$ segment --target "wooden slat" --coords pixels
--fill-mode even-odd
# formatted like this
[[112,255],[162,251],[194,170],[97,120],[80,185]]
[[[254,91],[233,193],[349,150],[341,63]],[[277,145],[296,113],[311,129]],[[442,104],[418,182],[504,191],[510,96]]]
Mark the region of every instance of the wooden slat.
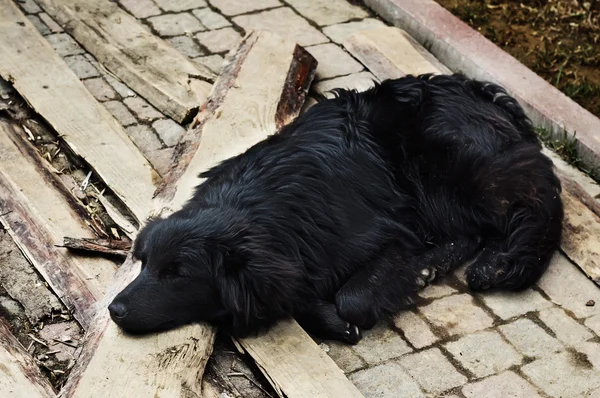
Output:
[[[157,211],[163,215],[179,208],[191,195],[194,187],[199,183],[198,173],[226,158],[238,154],[276,131],[282,125],[298,114],[315,71],[316,62],[307,52],[290,41],[267,32],[255,32],[246,37],[216,82],[207,105],[198,117],[195,130],[188,133],[186,142],[180,144],[179,163],[172,167],[157,198]],[[155,396],[174,396],[200,394],[200,378],[212,349],[215,333],[214,328],[203,325],[191,325],[164,333],[138,338],[125,337],[110,320],[105,307],[112,298],[139,273],[139,266],[129,260],[119,269],[117,279],[101,308],[98,319],[87,338],[82,354],[63,392],[63,397]],[[277,329],[263,340],[248,341],[248,349],[258,353],[273,350],[280,352],[278,364],[264,363],[263,372],[274,375],[275,381],[289,397],[315,396],[290,382],[290,378],[304,380],[315,377],[312,383],[327,391],[329,385],[344,386],[337,390],[330,390],[330,397],[355,394],[356,390],[332,361],[321,363],[320,348],[294,323],[297,328]],[[174,347],[177,355],[168,354]],[[316,367],[322,371],[317,374],[312,370]],[[282,337],[278,333],[292,333]],[[313,358],[299,362],[299,358]]]
[[206,100],[216,75],[207,68],[192,61],[158,37],[152,34],[149,29],[119,7],[117,3],[106,0],[39,0],[38,4],[102,64],[131,88],[165,114],[179,122],[191,119]]
[[89,163],[98,175],[126,205],[138,219],[146,214],[145,209],[149,208],[155,187],[160,178],[128,137],[122,127],[103,106],[96,101],[62,59],[56,55],[53,49],[11,0],[0,0],[0,76],[13,84],[15,88],[28,102],[61,136],[73,152]]
[[29,356],[25,350],[12,334],[5,320],[0,317],[0,397],[7,398],[44,398],[57,397],[47,378],[42,375],[34,360]]
[[[586,191],[593,190],[593,194],[597,194],[598,186],[583,178],[577,178],[581,183],[574,181],[579,173],[564,162],[556,160],[556,156],[551,156],[563,187],[561,196],[565,209],[565,217],[563,225],[563,237],[560,249],[593,280],[600,286],[600,203]],[[409,74],[433,73],[438,74],[446,74],[450,71],[400,29],[391,27],[358,32],[344,42],[345,47],[358,58],[381,80],[400,77]]]
[[83,221],[87,216],[83,207],[73,200],[69,191],[57,176],[44,167],[45,161],[30,144],[20,137],[25,137],[25,133],[18,127],[8,122],[0,120],[0,215],[0,220],[29,262],[33,264],[57,295],[74,314],[84,327],[88,326],[92,315],[90,310],[96,300],[104,296],[104,289],[114,274],[115,267],[112,262],[98,258],[81,258],[70,254],[67,249],[55,247],[54,244],[61,244],[64,235],[87,237],[95,237]]
[[414,75],[428,73],[443,74],[451,71],[403,30],[393,27],[386,27],[376,29],[362,31],[347,38],[343,43],[344,47],[358,59],[380,80],[398,78],[410,74]]

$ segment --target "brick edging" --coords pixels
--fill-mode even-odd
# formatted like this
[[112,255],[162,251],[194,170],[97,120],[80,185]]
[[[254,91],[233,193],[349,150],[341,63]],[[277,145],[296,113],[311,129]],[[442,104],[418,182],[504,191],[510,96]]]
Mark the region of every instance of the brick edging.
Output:
[[463,73],[472,78],[487,80],[502,85],[522,104],[528,115],[536,125],[545,127],[557,136],[565,130],[575,134],[578,152],[588,167],[600,173],[600,119],[590,113],[524,65],[449,12],[433,0],[363,0],[366,4],[388,22],[405,30],[437,57],[441,61],[454,71]]

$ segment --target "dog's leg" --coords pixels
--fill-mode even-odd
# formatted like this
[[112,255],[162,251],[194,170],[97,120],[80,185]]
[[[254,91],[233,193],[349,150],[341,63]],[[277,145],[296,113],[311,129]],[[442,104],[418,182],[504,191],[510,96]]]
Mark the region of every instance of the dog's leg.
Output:
[[358,272],[336,293],[336,303],[339,314],[344,319],[364,329],[371,329],[384,314],[391,314],[408,305],[412,304],[412,296],[439,275],[443,275],[466,262],[476,254],[480,247],[480,241],[476,239],[461,238],[435,247],[418,256],[410,257],[403,253],[402,249],[396,246],[392,246],[386,249],[382,255],[371,264]]
[[295,317],[298,322],[306,331],[324,339],[330,339],[343,341],[352,344],[356,344],[362,338],[360,330],[356,325],[353,325],[341,318],[338,313],[335,304],[320,300],[311,300],[305,304],[301,310],[297,311]]

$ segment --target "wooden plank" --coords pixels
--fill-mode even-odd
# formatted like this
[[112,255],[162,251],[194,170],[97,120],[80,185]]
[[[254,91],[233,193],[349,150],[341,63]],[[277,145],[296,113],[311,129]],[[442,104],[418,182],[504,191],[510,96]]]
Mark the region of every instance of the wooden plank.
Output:
[[200,107],[206,100],[213,82],[216,77],[210,69],[193,62],[160,38],[152,34],[148,28],[143,25],[113,2],[106,0],[41,0],[37,3],[102,64],[122,81],[166,115],[181,123],[194,117]]
[[[187,141],[180,145],[179,163],[173,166],[157,198],[157,211],[165,215],[181,206],[199,182],[197,176],[199,172],[245,149],[269,135],[299,112],[316,67],[316,61],[305,51],[291,42],[270,33],[262,32],[248,35],[233,56],[215,85],[207,105],[198,117],[197,128],[187,134]],[[110,319],[105,306],[139,273],[139,264],[133,264],[129,258],[120,268],[115,282],[102,305],[97,319],[89,333],[82,353],[62,393],[64,397],[154,396],[192,396],[201,394],[201,376],[212,349],[215,333],[214,328],[199,324],[187,326],[163,333],[134,338],[124,335]],[[292,348],[285,362],[277,365],[292,373],[306,372],[306,363],[298,367]]]
[[116,267],[112,262],[98,258],[82,258],[71,255],[66,249],[53,246],[62,242],[63,236],[70,235],[93,238],[93,234],[83,221],[88,217],[85,209],[75,201],[60,179],[46,167],[46,161],[42,159],[30,143],[26,142],[25,133],[13,124],[0,120],[0,220],[29,262],[33,264],[57,295],[73,313],[76,319],[85,327],[89,325],[92,315],[90,310],[96,300],[104,295],[104,288],[112,278]]
[[429,73],[440,74],[447,74],[451,71],[403,30],[393,27],[385,27],[376,29],[361,31],[347,38],[343,43],[344,47],[360,61],[380,80],[399,78],[406,75],[413,75]]
[[57,397],[47,378],[42,375],[38,367],[33,359],[25,350],[12,334],[5,320],[0,317],[0,397],[7,398],[44,398]]
[[28,102],[61,136],[73,152],[86,160],[98,175],[126,205],[139,220],[147,213],[144,209],[149,208],[155,186],[161,179],[128,137],[122,127],[102,105],[98,103],[64,62],[11,0],[0,0],[0,75],[6,80],[12,83],[15,88]]

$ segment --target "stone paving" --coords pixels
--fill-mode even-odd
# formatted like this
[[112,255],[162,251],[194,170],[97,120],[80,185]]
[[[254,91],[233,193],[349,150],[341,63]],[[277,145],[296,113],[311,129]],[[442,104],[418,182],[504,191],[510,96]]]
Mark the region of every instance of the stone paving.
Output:
[[[546,274],[534,288],[519,294],[471,294],[465,284],[462,269],[422,292],[415,308],[405,312],[367,332],[362,342],[353,347],[330,341],[319,342],[322,347],[367,397],[449,397],[478,398],[523,397],[600,398],[600,289],[563,255],[557,254]],[[381,27],[385,24],[366,8],[344,0],[119,0],[120,6],[185,55],[218,73],[229,50],[234,49],[248,29],[268,30],[292,37],[314,55],[319,62],[313,92],[323,92],[336,87],[368,88],[375,77],[339,45],[344,38],[360,30]],[[67,34],[32,0],[16,0],[22,10],[68,64],[98,101],[102,102],[121,124],[160,174],[167,169],[174,146],[186,128],[166,117],[103,68]],[[305,109],[315,102],[309,98]]]

